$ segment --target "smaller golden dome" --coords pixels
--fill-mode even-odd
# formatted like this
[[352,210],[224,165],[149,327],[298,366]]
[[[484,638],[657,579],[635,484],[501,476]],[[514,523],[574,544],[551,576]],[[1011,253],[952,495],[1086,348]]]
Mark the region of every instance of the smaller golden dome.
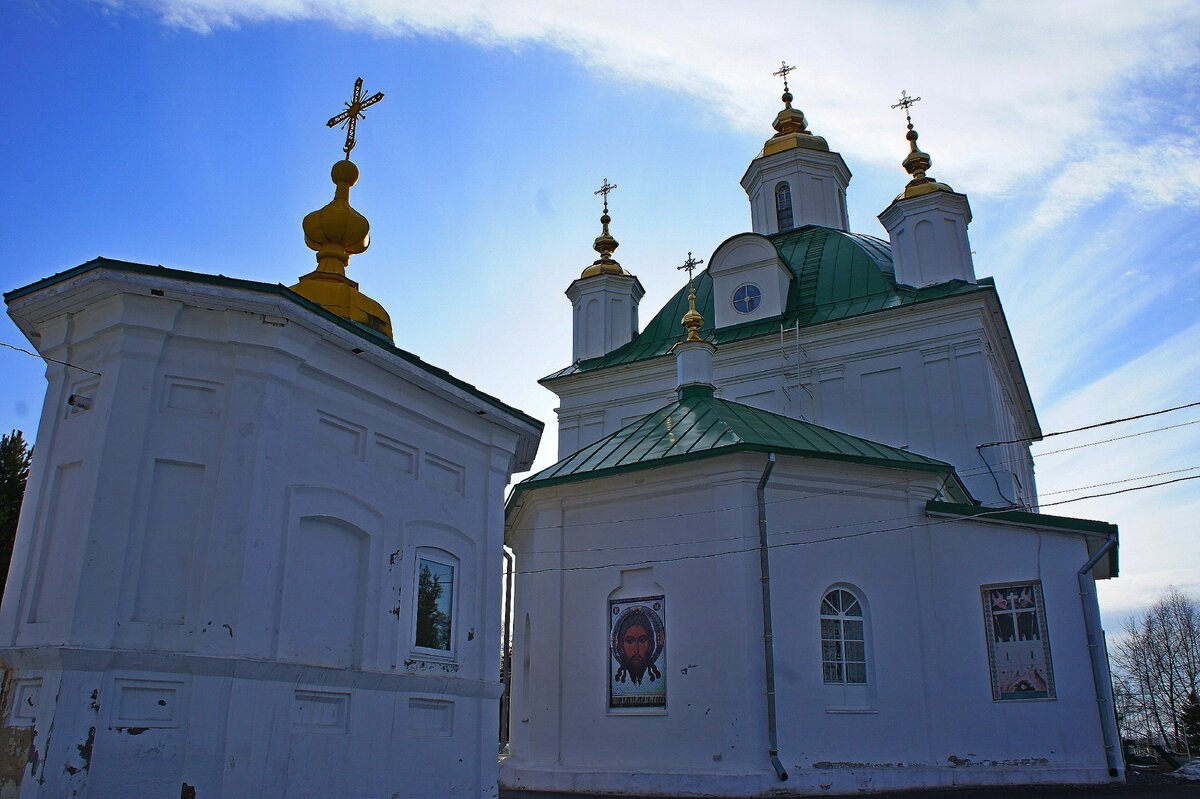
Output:
[[694,284],[689,284],[689,309],[684,315],[681,320],[681,325],[688,330],[686,341],[702,341],[698,331],[704,326],[704,318],[698,311],[696,305],[696,295]]
[[807,119],[801,110],[792,107],[793,95],[786,89],[781,98],[785,105],[778,113],[772,124],[777,133],[765,143],[763,152],[764,156],[790,149],[797,148],[825,151],[830,150],[824,138],[813,134],[807,127]]
[[907,172],[913,176],[897,199],[907,199],[924,195],[937,191],[943,191],[954,192],[951,187],[928,176],[927,172],[933,161],[929,154],[919,149],[916,143],[919,135],[914,129],[910,120],[906,137],[910,144],[910,151],[901,164]]
[[348,278],[345,273],[350,256],[364,252],[370,245],[370,226],[368,220],[349,204],[349,190],[359,179],[358,167],[347,159],[335,162],[330,176],[336,187],[334,199],[324,207],[305,216],[302,224],[307,246],[316,252],[317,269],[303,276],[292,290],[309,300],[338,315],[352,320],[383,334],[390,340],[392,336],[390,317],[379,303],[359,291],[357,282]]
[[318,269],[337,268],[324,262],[331,260],[338,263],[344,269],[351,255],[360,254],[368,248],[370,241],[368,220],[349,205],[349,190],[359,180],[359,171],[356,165],[347,159],[335,163],[331,171],[331,178],[336,186],[334,199],[324,207],[307,215],[303,221],[306,245],[317,252]]
[[920,196],[939,191],[953,192],[952,188],[929,177],[927,172],[933,162],[931,156],[918,148],[917,143],[919,136],[913,125],[910,112],[911,106],[920,101],[920,97],[910,97],[906,90],[902,90],[901,98],[896,104],[892,105],[893,109],[902,108],[906,114],[907,128],[906,138],[910,145],[910,151],[902,161],[902,166],[913,177],[903,191],[896,199],[901,200]]
[[603,275],[631,276],[612,256],[619,244],[609,231],[610,217],[607,210],[607,197],[605,197],[605,209],[600,219],[602,226],[602,232],[594,241],[593,247],[600,256],[597,260],[583,270],[580,278],[586,278]]

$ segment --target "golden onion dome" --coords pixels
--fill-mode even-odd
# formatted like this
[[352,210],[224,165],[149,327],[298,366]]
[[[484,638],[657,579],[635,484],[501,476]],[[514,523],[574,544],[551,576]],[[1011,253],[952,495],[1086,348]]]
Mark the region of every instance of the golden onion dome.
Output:
[[606,209],[600,218],[602,226],[602,232],[594,241],[593,247],[600,256],[597,260],[583,270],[580,278],[587,278],[602,275],[610,275],[627,276],[631,275],[611,256],[620,244],[609,232],[609,226],[611,219]]
[[344,268],[348,264],[349,256],[363,252],[369,247],[370,239],[369,233],[370,227],[367,218],[349,205],[349,189],[357,183],[360,174],[356,165],[347,159],[335,163],[331,171],[331,178],[336,187],[334,199],[324,207],[305,216],[303,226],[307,246],[317,252],[318,269],[326,265],[322,263],[328,259],[336,261]]
[[688,330],[686,341],[702,341],[698,331],[704,326],[704,318],[698,311],[696,305],[696,294],[694,285],[689,285],[689,309],[684,315],[681,320],[682,326]]
[[363,253],[370,245],[370,226],[368,220],[349,204],[349,190],[359,179],[358,167],[348,159],[336,162],[331,171],[331,178],[336,187],[334,199],[323,207],[304,216],[302,225],[307,246],[316,252],[317,269],[303,276],[297,284],[291,287],[293,291],[331,312],[359,323],[392,339],[392,329],[389,315],[379,303],[359,291],[357,282],[347,277],[345,273],[350,256]]
[[954,192],[951,187],[928,176],[927,172],[933,162],[931,156],[918,148],[917,141],[919,134],[915,131],[910,119],[906,138],[910,144],[910,151],[902,162],[902,166],[913,177],[897,199],[908,199],[939,191]]
[[781,98],[785,107],[779,111],[771,125],[777,133],[765,143],[763,152],[764,156],[790,149],[798,148],[825,151],[830,150],[824,138],[813,134],[807,127],[807,120],[802,110],[792,107],[793,95],[786,89]]

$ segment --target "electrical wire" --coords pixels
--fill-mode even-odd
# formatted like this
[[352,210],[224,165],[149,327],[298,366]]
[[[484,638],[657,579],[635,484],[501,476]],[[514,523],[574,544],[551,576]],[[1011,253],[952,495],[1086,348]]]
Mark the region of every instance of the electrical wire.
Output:
[[1200,419],[1187,422],[1147,430],[1136,433],[1111,438],[1046,452],[1035,454],[1038,458],[1047,456],[1076,450],[1096,445],[1129,439],[1152,433],[1175,429],[1197,424],[1200,424]]
[[44,361],[54,363],[102,377],[101,373],[67,362],[52,358],[0,341],[0,346],[40,359]]
[[1046,492],[1039,492],[1040,496],[1050,496],[1058,494],[1075,492],[1100,487],[1119,484],[1168,475],[1200,470],[1200,465],[1179,469],[1166,471],[1145,475],[1098,483],[1079,487]]
[[[583,554],[594,552],[609,552],[721,543],[744,539],[744,536],[727,536],[729,537],[621,546],[608,546],[574,549],[534,550],[521,553],[521,556]],[[779,531],[769,534],[770,538],[841,529],[847,527],[876,524],[906,519],[925,520],[927,516],[907,514],[903,516],[852,522],[835,525]],[[1200,478],[1200,474],[1182,478],[1091,495],[1061,500],[1050,503],[1043,503],[1040,507],[1048,507],[1142,490]],[[768,545],[768,548],[813,543],[820,543],[857,537],[880,532],[889,532],[943,523],[918,521],[913,524],[803,542],[788,542]],[[1011,512],[1014,508],[996,508],[971,516],[967,520]],[[735,550],[728,553],[710,553],[711,556],[756,551],[757,547],[742,550]],[[566,528],[562,525],[530,528],[540,530]],[[675,558],[649,560],[644,563],[672,562]],[[637,520],[620,519],[609,522],[599,522],[594,524],[620,523]],[[1165,472],[1158,475],[1148,475],[1128,479],[1144,479],[1174,472]],[[694,555],[684,559],[693,559],[705,555]],[[1066,490],[1085,490],[1093,486]],[[562,570],[570,570],[576,567],[566,567]],[[947,484],[943,479],[942,489]],[[540,571],[550,571],[555,569],[544,569]],[[517,570],[518,574],[527,573]],[[949,521],[961,520],[956,518]]]
[[978,448],[997,446],[1016,443],[1031,442],[1051,437],[1073,433],[1164,414],[1188,408],[1200,406],[1200,401],[1197,401],[1178,406],[1116,419],[1104,421],[1066,430],[1046,433],[1039,437],[1031,437],[981,444]]

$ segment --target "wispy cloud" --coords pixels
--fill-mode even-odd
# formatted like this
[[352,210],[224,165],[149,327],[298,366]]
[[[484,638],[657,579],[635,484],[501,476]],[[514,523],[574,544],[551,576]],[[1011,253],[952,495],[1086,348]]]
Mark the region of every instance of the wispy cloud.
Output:
[[1154,88],[1186,79],[1200,62],[1200,6],[1188,0],[1038,4],[1005,2],[896,4],[823,1],[785,4],[763,0],[733,4],[704,0],[688,4],[619,2],[605,3],[464,0],[430,3],[417,0],[96,0],[111,9],[149,11],[166,24],[199,32],[261,22],[315,20],[397,36],[420,34],[456,37],[485,46],[541,45],[561,49],[591,69],[617,79],[657,85],[702,99],[737,129],[758,134],[776,105],[769,72],[784,57],[800,65],[792,86],[814,129],[856,160],[891,165],[905,151],[900,117],[888,107],[903,86],[926,98],[916,113],[923,144],[935,157],[935,174],[979,194],[1002,194],[1033,178],[1054,173],[1031,224],[1037,231],[1105,197],[1118,187],[1132,187],[1140,202],[1200,204],[1200,147],[1194,136],[1131,130],[1129,122],[1154,101]]

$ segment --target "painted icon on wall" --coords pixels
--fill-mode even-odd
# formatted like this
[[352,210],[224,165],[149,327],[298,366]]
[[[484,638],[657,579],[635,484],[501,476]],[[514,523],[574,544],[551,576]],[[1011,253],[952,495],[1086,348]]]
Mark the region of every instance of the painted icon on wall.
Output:
[[665,622],[665,596],[654,596],[609,601],[610,632],[609,708],[666,707]]
[[987,628],[987,638],[994,700],[1033,699],[1054,699],[1055,691],[1044,605],[1040,582],[996,586],[986,586],[982,590]]

